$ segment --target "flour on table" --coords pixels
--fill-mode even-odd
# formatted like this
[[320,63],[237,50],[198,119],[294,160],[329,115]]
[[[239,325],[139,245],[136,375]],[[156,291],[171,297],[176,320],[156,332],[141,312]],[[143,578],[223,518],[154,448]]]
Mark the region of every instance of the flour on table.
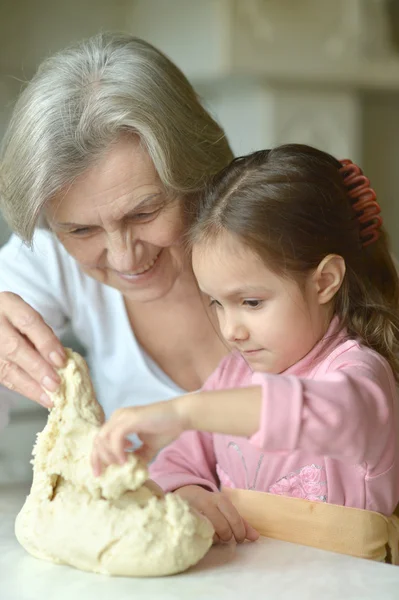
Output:
[[126,576],[159,576],[181,572],[200,560],[211,546],[213,530],[210,524],[192,512],[187,503],[177,495],[168,494],[160,500],[144,483],[148,476],[146,467],[132,453],[124,465],[111,465],[98,477],[94,477],[90,463],[93,440],[104,420],[103,412],[95,397],[85,361],[77,354],[67,349],[68,360],[65,368],[58,370],[62,381],[58,392],[51,394],[54,405],[44,429],[38,436],[33,452],[33,482],[30,494],[16,520],[15,529],[17,539],[24,548],[35,557],[103,574]]

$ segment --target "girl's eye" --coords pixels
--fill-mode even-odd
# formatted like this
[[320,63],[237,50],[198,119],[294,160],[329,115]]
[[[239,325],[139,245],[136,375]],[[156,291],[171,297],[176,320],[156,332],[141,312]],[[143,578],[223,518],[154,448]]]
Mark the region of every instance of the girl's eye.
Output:
[[262,305],[262,301],[261,300],[253,299],[247,299],[243,301],[243,304],[251,308],[258,308]]

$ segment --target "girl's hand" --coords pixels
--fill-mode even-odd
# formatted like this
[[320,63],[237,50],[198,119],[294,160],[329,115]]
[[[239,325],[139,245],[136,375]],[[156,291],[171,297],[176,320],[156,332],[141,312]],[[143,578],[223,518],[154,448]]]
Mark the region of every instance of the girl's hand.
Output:
[[162,489],[154,480],[150,479],[146,480],[143,485],[144,486],[154,495],[158,498],[160,499],[164,498],[165,495]]
[[179,436],[185,428],[183,418],[178,409],[177,399],[153,404],[147,406],[123,408],[115,411],[110,418],[100,430],[94,441],[94,445],[91,460],[94,475],[100,475],[103,468],[113,463],[122,464],[126,462],[126,449],[130,446],[125,437],[131,434],[138,434],[143,445],[134,452],[148,463],[157,453],[161,449]]
[[223,542],[228,542],[234,538],[237,543],[243,543],[245,540],[254,541],[259,538],[259,533],[243,519],[229,499],[220,492],[211,492],[197,485],[189,485],[178,489],[174,493],[179,495],[200,513],[206,516],[212,524],[215,530],[214,543]]
[[46,393],[47,389],[55,392],[61,380],[53,367],[63,367],[66,358],[64,350],[60,342],[51,329],[44,321],[39,313],[30,306],[19,296],[10,292],[0,292],[0,383],[10,389],[15,391],[48,408],[52,406],[51,400]]

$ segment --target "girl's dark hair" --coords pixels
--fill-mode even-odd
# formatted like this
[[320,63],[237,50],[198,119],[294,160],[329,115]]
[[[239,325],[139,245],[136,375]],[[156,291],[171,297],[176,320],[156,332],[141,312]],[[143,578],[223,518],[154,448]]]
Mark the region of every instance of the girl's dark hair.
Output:
[[399,380],[399,317],[398,312],[399,284],[397,272],[390,253],[386,232],[381,227],[379,240],[365,247],[361,244],[359,223],[341,173],[341,163],[329,154],[305,145],[287,144],[268,150],[259,151],[234,160],[213,178],[199,203],[189,233],[189,244],[210,240],[224,230],[235,235],[275,271],[298,280],[316,268],[328,254],[338,254],[346,261],[346,272],[342,285],[335,297],[334,311],[351,337],[356,338],[385,357],[393,369],[395,376]]

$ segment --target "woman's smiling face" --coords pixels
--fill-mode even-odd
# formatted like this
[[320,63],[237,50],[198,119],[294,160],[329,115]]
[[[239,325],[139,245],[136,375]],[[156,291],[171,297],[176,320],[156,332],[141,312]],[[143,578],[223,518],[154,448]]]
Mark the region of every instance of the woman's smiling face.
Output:
[[155,300],[167,294],[188,264],[181,243],[183,230],[182,199],[173,199],[168,196],[148,153],[142,146],[137,136],[119,140],[102,157],[62,193],[53,198],[46,208],[46,217],[51,228],[71,255],[75,258],[86,273],[101,282],[117,289],[125,296],[135,301],[148,301]]

